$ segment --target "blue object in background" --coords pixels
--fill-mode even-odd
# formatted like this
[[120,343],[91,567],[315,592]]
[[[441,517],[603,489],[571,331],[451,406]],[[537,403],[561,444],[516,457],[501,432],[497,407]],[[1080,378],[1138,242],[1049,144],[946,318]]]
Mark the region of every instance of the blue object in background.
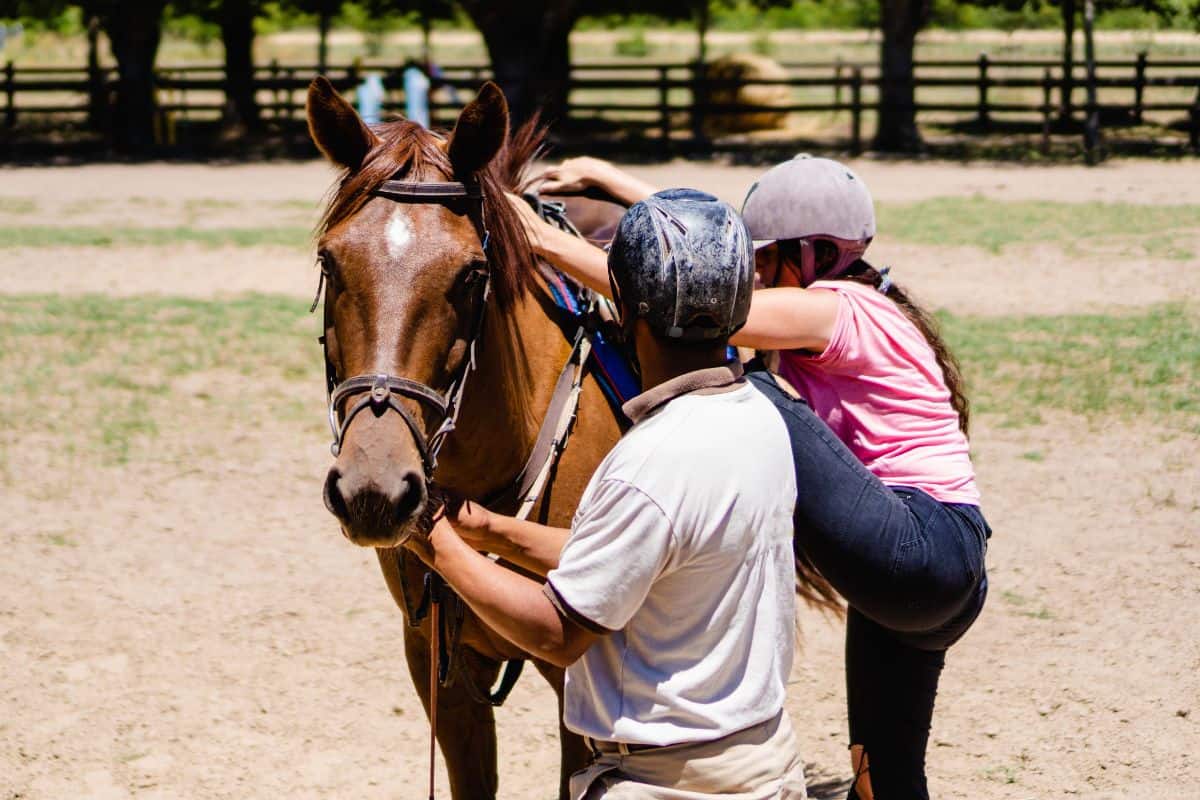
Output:
[[381,76],[377,74],[368,74],[357,88],[356,93],[359,115],[366,124],[378,124],[381,120],[382,105],[385,98],[385,90]]
[[423,70],[415,66],[409,66],[404,71],[404,86],[406,109],[406,117],[410,120],[428,128],[430,124],[429,105],[429,98],[430,80]]

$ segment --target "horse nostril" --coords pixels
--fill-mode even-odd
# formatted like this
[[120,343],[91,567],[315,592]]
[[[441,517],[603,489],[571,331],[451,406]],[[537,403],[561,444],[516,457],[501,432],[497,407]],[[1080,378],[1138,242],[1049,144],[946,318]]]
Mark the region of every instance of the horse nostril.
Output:
[[408,522],[417,512],[426,499],[426,488],[421,475],[413,470],[405,473],[401,480],[394,506],[394,520],[397,525],[402,525]]
[[347,504],[338,487],[339,482],[342,476],[338,468],[334,467],[329,470],[324,486],[323,497],[326,508],[337,518],[345,521],[348,517]]

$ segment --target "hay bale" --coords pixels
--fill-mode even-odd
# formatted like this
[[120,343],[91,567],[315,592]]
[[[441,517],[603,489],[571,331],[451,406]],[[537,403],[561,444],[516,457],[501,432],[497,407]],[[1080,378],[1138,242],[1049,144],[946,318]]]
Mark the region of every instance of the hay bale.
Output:
[[[766,56],[750,53],[733,53],[708,63],[706,74],[712,80],[723,81],[788,79],[789,74],[786,68]],[[706,86],[704,100],[711,104],[738,104],[763,106],[767,108],[785,106],[792,103],[791,87],[782,85],[743,85],[739,86]],[[711,136],[768,129],[787,128],[788,111],[761,110],[752,112],[712,113],[705,118],[705,132]]]

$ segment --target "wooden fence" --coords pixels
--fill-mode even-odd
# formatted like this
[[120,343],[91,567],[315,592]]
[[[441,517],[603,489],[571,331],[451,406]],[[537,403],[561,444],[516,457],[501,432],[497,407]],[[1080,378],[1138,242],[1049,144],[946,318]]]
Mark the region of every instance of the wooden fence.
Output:
[[[842,120],[838,145],[860,153],[869,116],[879,113],[881,78],[876,64],[841,62],[783,62],[789,74],[785,79],[719,80],[693,63],[625,62],[575,64],[572,69],[568,121],[576,131],[593,124],[596,129],[636,136],[667,154],[683,149],[720,149],[733,139],[711,135],[709,125],[717,116],[755,113],[832,115]],[[1052,135],[1095,114],[1104,128],[1139,126],[1152,117],[1160,127],[1182,127],[1187,131],[1189,148],[1200,152],[1200,60],[1150,59],[1144,52],[1134,59],[1097,61],[1094,79],[1098,98],[1094,108],[1084,102],[1089,76],[1080,64],[1065,81],[1061,61],[992,59],[985,53],[973,60],[928,60],[917,63],[915,75],[918,123],[953,127],[961,136],[1015,125],[1040,131],[1043,149],[1049,149]],[[16,68],[10,61],[3,71],[3,128],[11,131],[26,115],[77,115],[95,111],[116,81],[113,68]],[[218,118],[224,106],[225,75],[220,65],[178,65],[158,68],[157,81],[162,136],[169,138],[175,122]],[[316,70],[312,65],[271,63],[256,68],[255,81],[261,111],[267,120],[297,123],[303,115],[304,91]],[[435,123],[449,124],[465,99],[491,72],[484,64],[443,65],[430,106]],[[384,111],[404,109],[402,67],[381,63],[358,63],[328,68],[327,75],[340,90],[350,93],[366,73],[381,73],[387,93]],[[786,87],[789,100],[763,105],[711,102],[712,92],[751,86]]]

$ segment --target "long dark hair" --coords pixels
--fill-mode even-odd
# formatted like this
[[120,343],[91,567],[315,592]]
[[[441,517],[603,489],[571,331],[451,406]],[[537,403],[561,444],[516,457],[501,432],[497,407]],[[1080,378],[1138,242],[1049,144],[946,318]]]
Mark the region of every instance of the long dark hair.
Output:
[[[904,289],[889,281],[885,294],[899,306],[909,320],[916,326],[930,346],[941,369],[946,386],[950,394],[950,402],[958,416],[960,430],[966,435],[969,431],[970,403],[965,391],[964,382],[959,363],[944,341],[936,318],[913,300]],[[859,259],[839,279],[848,280],[878,288],[883,284],[884,274],[865,261]]]

